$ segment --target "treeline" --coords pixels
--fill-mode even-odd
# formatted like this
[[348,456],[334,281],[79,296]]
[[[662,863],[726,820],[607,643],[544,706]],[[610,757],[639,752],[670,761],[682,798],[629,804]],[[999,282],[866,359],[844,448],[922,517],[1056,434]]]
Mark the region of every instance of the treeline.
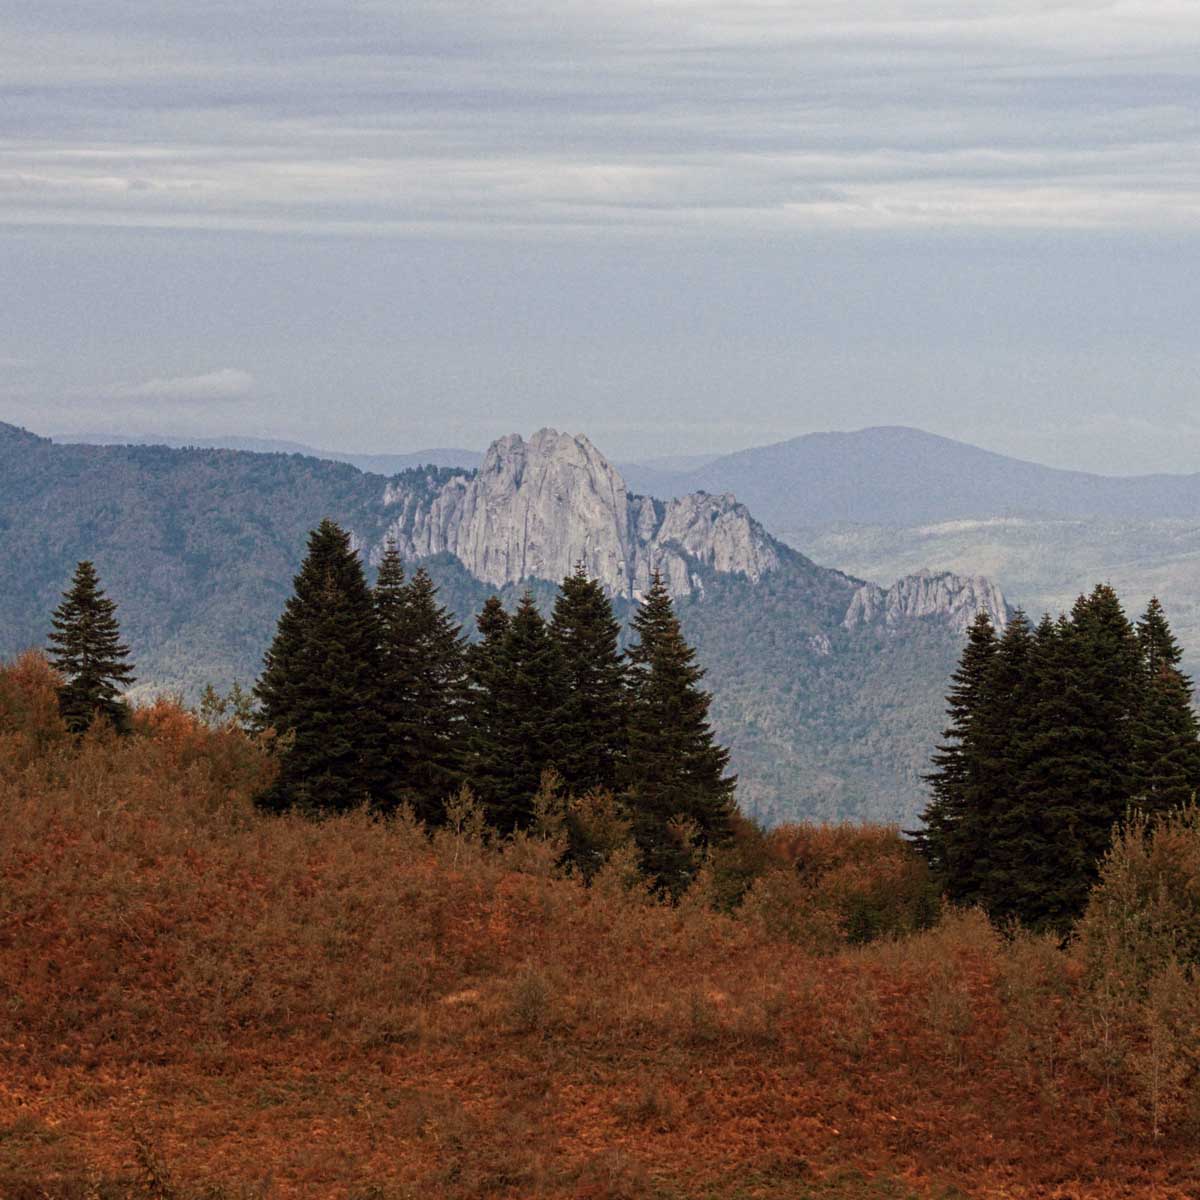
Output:
[[[364,806],[385,817],[405,807],[430,828],[445,823],[448,805],[477,802],[490,826],[503,835],[531,828],[549,788],[567,807],[571,855],[585,872],[602,860],[613,842],[632,834],[646,874],[675,895],[687,884],[704,849],[729,841],[735,816],[734,777],[726,774],[728,752],[715,743],[694,652],[682,636],[669,593],[657,575],[633,619],[634,642],[626,654],[619,649],[620,628],[604,590],[580,568],[562,581],[548,622],[528,591],[512,614],[493,596],[477,616],[478,642],[468,643],[423,568],[407,578],[395,545],[388,544],[372,588],[348,533],[328,519],[309,535],[308,550],[254,689],[253,723],[273,735],[279,772],[257,801],[266,810],[332,814]],[[82,731],[98,713],[121,729],[130,718],[117,690],[133,680],[127,647],[121,644],[113,604],[102,594],[92,563],[83,562],[53,619],[53,663],[64,675],[60,707],[69,727]]]
[[1135,625],[1126,618],[1114,589],[1101,584],[1056,620],[1046,615],[1036,627],[1019,611],[1000,634],[984,613],[974,621],[948,696],[950,724],[929,778],[933,794],[917,837],[946,896],[957,905],[981,905],[994,920],[1065,932],[1083,911],[1116,827],[1135,809],[1154,817],[1192,801],[1200,784],[1200,742],[1190,680],[1178,669],[1182,654],[1156,598]]
[[430,826],[445,821],[447,801],[465,786],[477,797],[491,826],[505,834],[530,827],[545,772],[554,771],[565,794],[588,801],[575,806],[573,853],[586,856],[595,829],[585,814],[628,815],[647,872],[671,888],[688,876],[693,842],[703,847],[729,838],[734,780],[724,774],[729,755],[714,742],[694,653],[682,637],[669,594],[657,577],[634,617],[635,642],[626,656],[618,647],[620,628],[604,590],[580,568],[562,582],[548,623],[528,592],[511,615],[492,597],[477,616],[478,642],[468,645],[423,569],[407,581],[400,555],[388,545],[371,589],[347,533],[328,520],[314,531],[256,688],[263,722],[285,739],[279,779],[262,801],[267,808],[338,811],[364,803],[386,815],[405,805]]

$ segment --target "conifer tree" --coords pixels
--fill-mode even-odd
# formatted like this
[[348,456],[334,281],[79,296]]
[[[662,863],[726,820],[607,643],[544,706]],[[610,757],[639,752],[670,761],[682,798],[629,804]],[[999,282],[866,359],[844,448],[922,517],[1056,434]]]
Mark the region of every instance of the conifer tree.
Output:
[[129,709],[119,698],[119,689],[134,683],[133,666],[128,662],[129,648],[121,642],[119,626],[115,615],[116,605],[103,592],[93,563],[86,560],[78,562],[70,588],[51,617],[50,661],[65,678],[59,692],[60,711],[68,728],[74,732],[83,732],[97,716],[107,719],[117,730],[126,731],[129,726]]
[[987,633],[990,623],[975,619],[949,696],[951,724],[947,732],[949,745],[936,756],[931,781],[934,793],[928,811],[928,827],[917,839],[946,895],[957,904],[991,906],[995,894],[1004,894],[1008,872],[996,830],[1017,783],[1022,766],[1030,681],[1029,665],[1034,639],[1027,617],[1018,609],[999,638]]
[[970,884],[980,855],[987,849],[979,844],[980,830],[969,805],[979,790],[980,760],[979,727],[988,699],[988,684],[998,649],[997,634],[988,614],[981,610],[969,628],[966,643],[947,698],[949,723],[944,733],[945,741],[932,758],[933,771],[927,777],[933,797],[921,816],[925,828],[915,834],[916,843],[928,859],[934,876],[951,900],[960,903],[974,898]]
[[499,717],[500,651],[511,620],[498,596],[492,595],[485,602],[475,621],[478,639],[465,648],[466,682],[466,783],[481,797],[488,784],[485,774],[500,739]]
[[1151,813],[1161,813],[1191,801],[1200,787],[1200,731],[1192,704],[1192,683],[1179,668],[1182,654],[1158,599],[1153,597],[1136,627],[1142,662],[1141,696],[1133,724],[1131,755],[1132,790],[1135,804]]
[[1079,723],[1081,717],[1076,629],[1064,616],[1055,621],[1046,614],[1032,634],[1021,677],[1016,683],[1007,746],[998,744],[1005,768],[990,780],[990,819],[987,869],[979,899],[994,920],[1017,920],[1032,927],[1057,927],[1078,878],[1086,868],[1082,844],[1072,823],[1076,790],[1088,784],[1085,765],[1079,754],[1087,732]]
[[612,606],[599,581],[589,578],[582,564],[563,581],[552,613],[551,632],[562,659],[564,674],[564,699],[559,713],[563,751],[556,766],[569,793],[580,796],[590,791],[615,791],[625,736],[625,667],[619,647],[620,626],[613,614]]
[[406,802],[420,819],[432,824],[441,823],[446,798],[461,784],[464,750],[463,708],[465,685],[464,647],[459,628],[446,609],[437,602],[437,588],[424,568],[419,568],[408,585],[403,586],[403,570],[394,547],[389,547],[382,560],[376,591],[376,605],[381,627],[381,711],[388,727],[381,761],[385,777],[385,808]]
[[1076,601],[1069,618],[1042,622],[1030,657],[1025,726],[1011,752],[1020,757],[1016,774],[1003,791],[1003,810],[996,832],[998,870],[986,901],[993,916],[1013,916],[1027,925],[1065,934],[1082,910],[1117,821],[1125,815],[1130,799],[1132,735],[1139,694],[1140,656],[1135,634],[1111,586],[1100,585]]
[[695,663],[695,651],[683,638],[668,590],[657,572],[631,624],[638,639],[629,651],[628,750],[621,776],[633,816],[633,831],[642,857],[643,869],[665,890],[677,895],[686,886],[694,867],[691,851],[672,831],[681,822],[692,824],[702,845],[724,842],[730,837],[736,778],[725,774],[729,759],[728,751],[716,744],[708,718],[711,697],[699,687],[704,673]]
[[259,801],[263,806],[277,811],[292,807],[314,812],[335,812],[382,800],[383,788],[379,764],[385,732],[379,709],[379,621],[358,554],[351,547],[349,535],[328,518],[309,537],[308,552],[278,623],[276,635],[264,658],[264,670],[255,688],[263,724],[276,730],[284,747],[277,782]]
[[525,593],[514,614],[505,621],[497,612],[498,604],[484,610],[478,622],[485,641],[474,648],[470,660],[476,722],[472,737],[469,781],[483,802],[490,824],[504,833],[528,827],[543,771],[558,764],[563,754],[561,709],[564,696],[564,674],[560,653],[530,591]]
[[1016,792],[1028,749],[1028,718],[1033,680],[1031,665],[1036,638],[1024,611],[1015,612],[1000,637],[985,680],[982,701],[973,722],[969,770],[963,781],[963,815],[954,845],[953,873],[946,891],[959,904],[981,904],[991,912],[997,897],[1005,894],[1010,870],[1011,853],[1003,844],[998,832]]
[[1080,720],[1088,735],[1085,744],[1076,751],[1086,758],[1086,780],[1074,801],[1073,827],[1081,841],[1081,858],[1086,864],[1071,888],[1065,890],[1061,925],[1080,916],[1086,904],[1087,892],[1096,880],[1101,860],[1109,849],[1114,825],[1126,816],[1133,796],[1133,735],[1142,689],[1141,655],[1136,634],[1111,586],[1100,583],[1088,597],[1081,597],[1072,609],[1071,622],[1074,633],[1079,690],[1083,702]]
[[412,802],[406,794],[411,763],[405,736],[414,699],[413,625],[403,562],[394,540],[389,537],[378,566],[373,598],[379,629],[380,643],[378,655],[379,691],[378,710],[383,732],[379,760],[381,781],[380,808],[391,812],[402,802]]
[[[1010,622],[985,672],[975,714],[957,743],[937,756],[923,845],[952,899],[983,905],[991,916],[1065,934],[1082,911],[1116,825],[1134,804],[1158,812],[1190,799],[1200,779],[1200,744],[1189,682],[1178,669],[1180,652],[1158,603],[1153,601],[1134,632],[1112,587],[1100,585],[1074,604],[1070,617],[1044,618],[1032,634],[1022,614]],[[951,714],[955,716],[980,649],[972,638],[955,679]]]

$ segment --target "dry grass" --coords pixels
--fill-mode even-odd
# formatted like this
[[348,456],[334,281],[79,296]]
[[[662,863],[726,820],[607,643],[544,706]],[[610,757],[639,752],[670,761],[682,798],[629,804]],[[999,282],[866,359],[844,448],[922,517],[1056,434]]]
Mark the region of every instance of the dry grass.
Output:
[[[1004,941],[977,914],[950,914],[936,928],[858,948],[832,942],[830,921],[794,906],[784,929],[773,928],[762,881],[733,915],[714,911],[699,894],[672,908],[634,887],[620,854],[586,886],[559,873],[552,843],[487,844],[468,818],[431,838],[408,821],[381,824],[360,813],[322,822],[258,816],[247,799],[271,771],[263,749],[234,729],[209,730],[167,703],[139,714],[135,737],[70,739],[54,727],[51,676],[32,658],[0,673],[0,1196],[98,1200],[234,1198],[589,1197],[593,1200],[912,1197],[1186,1197],[1200,1190],[1191,1144],[1169,1127],[1155,1140],[1143,1108],[1090,1073],[1069,1050],[1086,1017],[1081,970],[1055,946]],[[890,835],[860,835],[881,848]]]

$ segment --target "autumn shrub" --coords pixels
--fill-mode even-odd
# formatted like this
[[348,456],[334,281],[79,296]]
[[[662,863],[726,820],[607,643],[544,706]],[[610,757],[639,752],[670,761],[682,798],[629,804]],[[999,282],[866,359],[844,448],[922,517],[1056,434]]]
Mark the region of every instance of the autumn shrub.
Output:
[[590,881],[619,851],[632,845],[632,819],[623,804],[609,791],[593,790],[567,801],[564,823],[568,844],[569,861],[582,878]]
[[[52,680],[35,662],[0,672],[4,742],[0,762],[0,1196],[125,1197],[172,1189],[179,1197],[250,1196],[271,1171],[270,1197],[633,1198],[734,1195],[875,1194],[822,1188],[844,1166],[912,1181],[912,1195],[1094,1195],[1129,1200],[1145,1180],[1184,1178],[1192,1080],[1187,1038],[1199,1015],[1182,942],[1137,972],[1136,1005],[1120,1013],[1124,1052],[1108,1083],[1077,1050],[1093,1029],[1090,926],[1075,947],[996,930],[980,912],[951,910],[929,928],[924,880],[895,831],[809,829],[746,838],[742,903],[719,905],[724,865],[713,854],[677,901],[656,896],[639,872],[636,848],[619,838],[588,878],[562,857],[565,815],[549,801],[531,830],[507,839],[492,835],[469,788],[450,802],[446,824],[429,831],[404,810],[384,821],[361,809],[321,820],[259,812],[251,798],[271,768],[270,748],[231,722],[200,720],[166,699],[138,709],[128,738],[101,727],[77,738],[57,733]],[[1128,857],[1173,863],[1158,876],[1187,880],[1190,838],[1178,829],[1161,845],[1129,846]],[[1142,926],[1121,907],[1101,946],[1123,946]],[[1121,1130],[1092,1128],[1112,1094],[1129,1119]],[[1118,1183],[1109,1191],[1088,1192],[1089,1155]]]
[[747,917],[758,920],[772,936],[781,936],[816,949],[831,950],[846,944],[864,944],[879,938],[909,934],[933,925],[938,915],[938,898],[923,860],[894,828],[860,825],[799,825],[779,827],[765,838],[768,865],[749,885],[743,906]]
[[67,742],[69,735],[59,712],[58,697],[59,677],[42,654],[30,650],[9,664],[0,664],[0,768],[10,772],[21,769],[50,750]]
[[710,872],[710,899],[714,906],[723,911],[732,911],[742,902],[756,880],[776,864],[768,835],[759,824],[736,812],[732,820],[729,841],[711,848],[708,857],[708,865]]
[[1127,978],[1132,989],[1143,993],[1154,973],[1173,959],[1187,967],[1200,966],[1200,806],[1193,804],[1152,819],[1136,812],[1115,838],[1077,930],[1078,945],[1092,975],[1116,968]]
[[1088,1022],[1081,1036],[1080,1051],[1084,1061],[1109,1085],[1121,1081],[1135,1093],[1156,1137],[1174,1120],[1200,1121],[1200,1045],[1194,1032],[1200,1024],[1200,808],[1193,804],[1153,818],[1135,812],[1114,840],[1075,936],[1086,974]]
[[1057,1086],[1067,1048],[1069,1023],[1078,999],[1077,978],[1071,961],[1062,953],[1058,938],[1051,934],[1037,933],[1016,927],[998,957],[998,992],[1006,1021],[1000,1057],[1031,1086],[1052,1095]]

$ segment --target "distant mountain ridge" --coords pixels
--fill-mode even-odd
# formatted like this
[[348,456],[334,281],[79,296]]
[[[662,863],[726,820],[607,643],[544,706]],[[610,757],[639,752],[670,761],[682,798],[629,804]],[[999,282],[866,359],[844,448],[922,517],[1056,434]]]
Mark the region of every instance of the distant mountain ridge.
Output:
[[693,491],[732,492],[776,535],[793,529],[839,522],[904,526],[957,519],[1010,515],[1071,518],[1150,519],[1200,516],[1200,474],[1178,475],[1108,476],[1042,466],[912,428],[885,426],[850,432],[813,433],[778,443],[728,454],[694,470],[679,472],[628,468],[630,486],[664,498]]
[[842,816],[911,821],[923,800],[922,776],[942,722],[943,692],[961,645],[962,624],[982,605],[1002,623],[1008,610],[998,588],[971,576],[918,574],[887,589],[821,566],[773,538],[734,496],[697,493],[669,502],[631,494],[619,472],[584,437],[542,430],[527,440],[515,435],[492,444],[479,471],[425,466],[384,479],[346,464],[288,454],[128,445],[61,445],[0,424],[0,654],[44,642],[48,617],[78,558],[92,558],[114,599],[143,684],[196,690],[210,680],[220,685],[253,679],[303,553],[307,531],[328,515],[349,528],[368,560],[393,536],[410,561],[426,564],[459,617],[468,622],[488,594],[497,590],[508,604],[527,586],[544,600],[579,558],[604,580],[623,619],[655,568],[668,577],[686,630],[707,669],[717,733],[732,747],[742,806],[765,820]]
[[434,448],[404,453],[361,453],[323,450],[305,444],[278,439],[236,436],[193,438],[169,436],[81,433],[51,438],[56,444],[163,446],[174,449],[225,449],[259,453],[294,454],[328,461],[348,463],[365,472],[389,476],[417,467],[428,466],[473,469],[478,468],[483,456],[480,452],[458,448]]
[[[1075,519],[1146,520],[1200,517],[1200,473],[1115,476],[1045,466],[906,426],[876,426],[854,431],[808,433],[788,440],[720,455],[668,456],[615,464],[632,493],[667,500],[697,492],[735,495],[773,532],[842,522],[901,526],[1002,516]],[[389,476],[419,466],[478,469],[484,452],[458,448],[437,448],[397,454],[363,454],[325,450],[282,440],[243,437],[199,438],[81,434],[53,439],[56,443],[160,445],[296,454],[355,465],[362,471]]]

